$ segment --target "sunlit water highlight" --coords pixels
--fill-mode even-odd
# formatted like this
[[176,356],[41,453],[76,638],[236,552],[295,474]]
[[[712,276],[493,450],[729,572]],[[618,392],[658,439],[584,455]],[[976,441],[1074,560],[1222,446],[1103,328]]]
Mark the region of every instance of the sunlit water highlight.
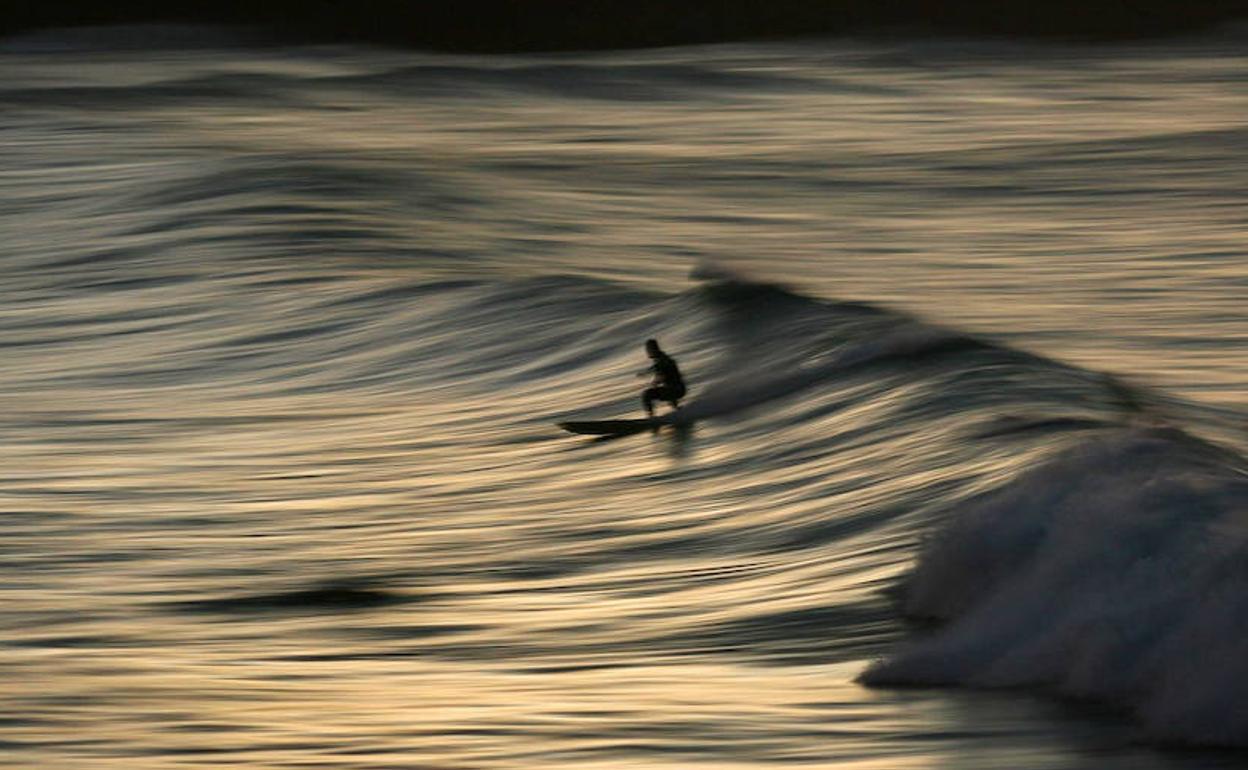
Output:
[[[1233,767],[1243,753],[1159,752],[1157,742],[1243,746],[1248,727],[1240,638],[1248,627],[1245,385],[1248,381],[1244,190],[1248,188],[1248,64],[1236,40],[1096,49],[945,43],[759,45],[543,58],[466,58],[342,48],[118,50],[105,33],[94,47],[53,35],[12,43],[0,52],[0,345],[0,554],[3,767],[727,767]],[[642,340],[657,335],[691,378],[695,429],[598,443],[558,433],[557,419],[635,415]],[[899,684],[969,685],[1009,691],[895,688]],[[948,621],[936,630],[907,625],[903,613]]]

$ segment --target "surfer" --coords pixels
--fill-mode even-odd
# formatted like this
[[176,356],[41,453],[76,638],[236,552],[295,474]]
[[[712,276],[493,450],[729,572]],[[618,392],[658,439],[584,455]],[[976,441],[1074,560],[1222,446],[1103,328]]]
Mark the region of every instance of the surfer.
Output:
[[645,344],[646,353],[652,360],[652,365],[638,374],[640,376],[653,375],[652,386],[643,391],[642,402],[648,418],[654,418],[654,401],[664,401],[670,403],[674,409],[679,407],[679,400],[685,396],[686,388],[681,374],[674,359],[661,350],[657,341],[649,338]]

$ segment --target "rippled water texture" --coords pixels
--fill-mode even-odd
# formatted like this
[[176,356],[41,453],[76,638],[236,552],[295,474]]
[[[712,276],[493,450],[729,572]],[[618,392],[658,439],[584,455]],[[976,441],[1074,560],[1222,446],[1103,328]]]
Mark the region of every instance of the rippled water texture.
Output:
[[[525,58],[468,58],[352,48],[256,48],[186,40],[177,50],[136,50],[52,34],[0,46],[0,667],[0,766],[16,768],[526,768],[691,767],[1211,768],[1239,766],[1248,729],[1241,641],[1248,628],[1248,495],[1246,482],[1248,67],[1237,39],[1084,49],[1003,44],[822,42]],[[642,341],[657,336],[689,375],[694,427],[603,442],[562,434],[559,419],[637,416]]]

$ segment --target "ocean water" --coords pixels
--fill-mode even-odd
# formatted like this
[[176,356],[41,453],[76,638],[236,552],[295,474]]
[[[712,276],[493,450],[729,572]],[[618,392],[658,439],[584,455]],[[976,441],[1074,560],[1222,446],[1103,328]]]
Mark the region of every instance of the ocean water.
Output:
[[[33,35],[0,46],[0,768],[170,768],[1225,768],[1248,762],[1248,355],[1248,54],[1237,36],[1093,47],[950,41],[820,41],[530,57],[464,57],[353,47],[262,47],[211,30],[147,28]],[[557,420],[639,416],[643,340],[656,336],[688,374],[690,428],[599,442],[559,431]]]

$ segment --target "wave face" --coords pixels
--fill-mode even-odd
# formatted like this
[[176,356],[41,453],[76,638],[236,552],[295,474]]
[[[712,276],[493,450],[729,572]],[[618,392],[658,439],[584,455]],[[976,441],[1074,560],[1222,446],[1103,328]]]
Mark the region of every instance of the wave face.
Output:
[[[1243,188],[1248,190],[1243,53],[1222,39],[1116,49],[856,43],[785,44],[547,57],[456,57],[343,47],[261,48],[195,28],[165,33],[187,44],[155,54],[134,51],[135,30],[14,42],[0,50],[0,588],[4,687],[0,767],[469,767],[492,768],[865,766],[1211,768],[1242,762],[1246,703],[1243,688],[1245,493]],[[639,417],[643,341],[654,336],[677,358],[690,383],[686,429],[598,442],[560,432],[557,421]],[[1109,706],[1087,709],[1011,692],[1023,687]],[[1156,751],[1157,743],[1230,746],[1228,753]]]

